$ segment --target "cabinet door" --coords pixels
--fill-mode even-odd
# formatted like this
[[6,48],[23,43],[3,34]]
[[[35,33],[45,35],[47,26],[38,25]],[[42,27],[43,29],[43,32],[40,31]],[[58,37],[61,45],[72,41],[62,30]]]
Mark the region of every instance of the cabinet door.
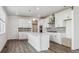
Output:
[[53,37],[53,41],[57,43],[59,43],[59,39],[56,33],[55,35],[54,33]]
[[53,37],[53,41],[56,42],[56,37],[54,33]]
[[50,41],[53,41],[54,38],[53,35],[50,35]]
[[61,39],[62,41],[60,34],[56,34],[58,33],[51,35],[51,41],[55,42],[59,44],[61,44]]
[[70,21],[66,21],[66,38],[68,38],[72,39],[72,20],[68,20]]
[[65,27],[65,23],[64,20],[67,19],[72,19],[74,17],[72,16],[73,14],[72,15],[73,12],[71,8],[66,10],[65,10],[61,12],[55,14],[55,27]]
[[73,17],[73,12],[71,8],[69,9],[68,9],[64,11],[63,10],[64,20],[67,19],[72,19],[73,18],[72,15]]
[[55,27],[63,27],[64,26],[63,21],[63,17],[62,13],[59,13],[55,14]]
[[19,32],[19,39],[22,39],[20,40],[24,39],[28,39],[27,34],[26,32]]
[[57,42],[55,41],[56,37],[55,39],[55,34],[51,35],[53,34],[50,35],[50,40],[54,42]]

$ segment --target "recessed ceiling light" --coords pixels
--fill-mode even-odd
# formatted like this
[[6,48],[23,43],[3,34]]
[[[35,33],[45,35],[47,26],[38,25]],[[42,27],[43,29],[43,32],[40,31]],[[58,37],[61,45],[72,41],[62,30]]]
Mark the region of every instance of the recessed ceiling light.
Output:
[[39,10],[38,6],[36,9]]
[[37,20],[33,18],[33,21]]

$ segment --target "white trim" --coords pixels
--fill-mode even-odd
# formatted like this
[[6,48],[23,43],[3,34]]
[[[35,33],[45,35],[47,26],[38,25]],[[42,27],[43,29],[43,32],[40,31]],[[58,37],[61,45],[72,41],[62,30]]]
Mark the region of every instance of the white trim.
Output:
[[0,32],[0,36],[4,34],[7,34],[3,32],[1,34]]

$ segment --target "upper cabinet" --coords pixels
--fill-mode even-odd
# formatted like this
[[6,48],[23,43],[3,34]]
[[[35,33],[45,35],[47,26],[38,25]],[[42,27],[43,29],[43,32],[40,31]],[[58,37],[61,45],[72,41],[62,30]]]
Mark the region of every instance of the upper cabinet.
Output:
[[55,27],[65,27],[65,21],[64,20],[70,19],[74,18],[72,16],[72,14],[73,16],[72,11],[73,13],[72,8],[70,8],[65,10],[64,10],[55,14]]
[[63,19],[64,21],[63,17],[64,18],[62,14],[63,13],[58,13],[56,14],[55,15],[55,27],[63,27],[64,26]]
[[18,24],[19,22],[18,27],[25,28],[32,28],[32,21],[30,19],[24,18],[26,19],[19,19],[18,22]]

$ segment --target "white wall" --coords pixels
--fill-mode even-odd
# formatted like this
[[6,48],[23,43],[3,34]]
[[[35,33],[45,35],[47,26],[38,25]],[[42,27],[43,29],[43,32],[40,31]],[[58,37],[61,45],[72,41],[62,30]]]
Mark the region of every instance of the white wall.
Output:
[[74,16],[73,21],[73,37],[72,44],[72,48],[73,50],[78,49],[79,49],[79,7],[74,7],[73,18]]
[[[7,32],[0,34],[0,51],[1,51],[5,44],[7,40]],[[7,24],[7,16],[5,11],[2,6],[1,8],[0,6],[0,17],[2,17],[6,22],[6,26]]]
[[8,16],[8,39],[17,39],[18,37],[17,33],[18,34],[17,28],[18,30],[18,18],[15,16]]

